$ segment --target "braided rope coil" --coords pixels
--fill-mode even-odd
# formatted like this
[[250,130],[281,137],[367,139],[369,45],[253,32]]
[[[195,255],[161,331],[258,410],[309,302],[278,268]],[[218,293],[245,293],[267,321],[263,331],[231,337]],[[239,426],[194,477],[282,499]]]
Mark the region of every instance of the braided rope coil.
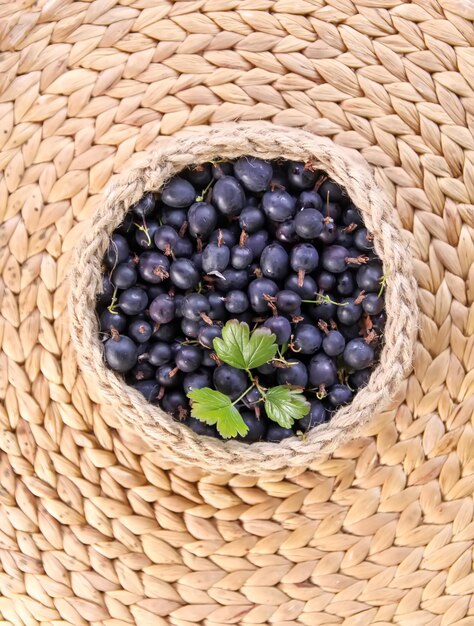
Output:
[[[309,467],[313,461],[336,450],[338,446],[358,435],[362,428],[392,397],[411,368],[417,328],[416,287],[409,248],[397,223],[395,211],[376,183],[365,160],[355,151],[338,146],[328,139],[315,136],[305,131],[258,122],[219,125],[189,136],[174,138],[149,155],[141,166],[121,175],[105,194],[103,206],[92,219],[91,226],[78,245],[71,275],[71,290],[69,304],[72,336],[80,367],[86,376],[91,375],[105,402],[110,403],[119,420],[125,425],[135,429],[165,457],[180,464],[200,467],[213,472],[226,471],[254,475],[276,470]],[[310,161],[344,187],[361,212],[367,227],[373,234],[375,250],[382,260],[387,281],[385,294],[387,317],[384,346],[380,360],[367,386],[357,393],[351,404],[340,409],[329,422],[311,430],[304,441],[294,437],[277,444],[259,443],[248,445],[233,441],[226,442],[196,435],[189,429],[176,422],[158,407],[150,404],[121,378],[105,366],[95,310],[95,298],[102,285],[101,261],[112,233],[123,220],[128,208],[146,192],[159,190],[166,180],[187,166],[219,157],[231,159],[243,155],[254,155],[262,158]]]

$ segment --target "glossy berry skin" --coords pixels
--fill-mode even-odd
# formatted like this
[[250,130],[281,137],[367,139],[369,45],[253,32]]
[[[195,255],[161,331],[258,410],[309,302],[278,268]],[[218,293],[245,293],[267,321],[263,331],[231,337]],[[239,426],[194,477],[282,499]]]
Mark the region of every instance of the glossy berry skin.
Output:
[[302,243],[294,246],[291,252],[290,261],[291,266],[294,271],[297,272],[301,271],[311,273],[318,267],[319,259],[319,255],[315,247],[308,243]]
[[181,378],[178,372],[175,371],[175,366],[171,364],[165,364],[157,368],[156,375],[156,379],[160,386],[167,388],[177,386],[181,382]]
[[313,354],[320,348],[322,341],[322,335],[320,330],[316,327],[310,324],[299,323],[296,327],[294,334],[293,344],[295,352],[303,354]]
[[144,361],[140,362],[140,359],[129,373],[132,381],[139,381],[144,380],[155,379],[155,367],[148,363]]
[[189,231],[192,236],[196,238],[207,239],[215,229],[218,217],[216,209],[211,205],[205,202],[195,202],[190,208],[187,216]]
[[238,215],[245,206],[245,193],[242,187],[235,177],[228,176],[224,176],[217,181],[214,186],[212,192],[212,201],[219,211],[225,215],[229,216]]
[[344,296],[350,296],[354,292],[355,284],[353,274],[349,271],[345,271],[337,275],[336,291],[339,295]]
[[300,309],[301,303],[301,298],[298,294],[291,290],[282,290],[277,293],[275,303],[277,310],[281,313],[288,314],[292,314],[296,312]]
[[171,322],[175,316],[175,301],[173,297],[167,294],[161,294],[152,301],[149,307],[149,314],[152,320],[160,324],[165,324]]
[[373,239],[370,235],[366,228],[359,228],[355,231],[354,238],[354,243],[356,248],[362,252],[369,252],[373,250]]
[[289,264],[288,254],[284,248],[279,243],[274,243],[265,247],[261,254],[260,261],[260,266],[265,277],[275,280],[281,280],[288,274]]
[[253,443],[265,439],[267,428],[264,418],[259,419],[253,411],[241,411],[241,415],[244,422],[248,427],[249,430],[245,436],[238,436],[236,440],[246,443]]
[[343,353],[346,343],[344,336],[340,332],[336,330],[330,330],[323,338],[322,343],[322,347],[325,353],[329,356],[333,357],[341,355]]
[[289,181],[294,188],[303,190],[313,187],[317,179],[318,174],[310,168],[305,166],[305,164],[301,162],[296,162],[294,161],[289,164],[287,172],[288,178]]
[[201,369],[195,372],[186,374],[183,378],[183,389],[186,394],[190,391],[194,389],[200,389],[206,387],[211,387],[212,383],[212,374],[207,370]]
[[224,301],[225,302],[225,306],[228,312],[234,314],[239,314],[243,313],[248,309],[249,305],[249,301],[247,295],[245,291],[235,290],[230,290],[227,294]]
[[170,265],[168,258],[160,252],[154,251],[147,252],[143,252],[139,257],[138,270],[140,277],[149,283],[158,284],[168,277]]
[[265,230],[260,230],[248,236],[246,243],[246,246],[250,248],[253,254],[255,259],[259,258],[261,255],[263,250],[268,243],[269,239],[269,233]]
[[187,219],[187,211],[183,209],[179,209],[168,207],[164,207],[161,211],[160,215],[162,223],[171,226],[177,230],[179,230],[182,225]]
[[123,313],[127,315],[136,315],[144,311],[148,304],[148,297],[146,292],[144,289],[137,287],[132,287],[127,290],[123,291],[119,297],[118,304]]
[[108,366],[115,371],[123,373],[132,369],[136,363],[138,358],[137,349],[133,341],[128,336],[120,335],[108,339],[105,343],[105,358]]
[[164,252],[169,250],[172,251],[175,245],[179,238],[177,231],[171,226],[167,225],[162,225],[164,226],[159,226],[154,235],[154,241],[155,245],[160,251]]
[[346,225],[355,224],[359,226],[363,226],[363,221],[359,211],[353,204],[348,204],[343,212],[342,217],[343,223]]
[[294,436],[293,430],[282,428],[276,424],[270,423],[267,433],[267,441],[274,443],[278,443],[287,438]]
[[214,325],[202,325],[199,330],[198,335],[198,340],[201,345],[209,349],[213,349],[213,339],[222,337],[222,330],[220,326]]
[[354,298],[346,298],[342,300],[341,305],[337,307],[337,318],[342,324],[349,325],[353,325],[357,323],[360,319],[362,315],[362,308],[361,304],[355,304]]
[[297,209],[299,210],[309,208],[318,209],[316,210],[321,211],[323,207],[323,202],[321,196],[315,191],[302,191],[298,198],[297,203]]
[[313,239],[319,236],[323,229],[323,215],[316,209],[310,208],[306,208],[296,213],[295,219],[295,228],[297,235],[303,239]]
[[187,290],[195,289],[199,283],[200,279],[200,274],[191,260],[183,258],[174,260],[170,267],[170,279],[173,284],[180,289]]
[[336,203],[346,202],[348,198],[343,188],[338,185],[334,181],[328,180],[320,186],[319,192],[325,204],[329,197],[329,202]]
[[164,342],[157,342],[152,345],[149,349],[148,354],[148,362],[157,367],[165,364],[169,362],[171,358],[171,348],[169,344]]
[[269,329],[275,336],[277,345],[282,345],[288,343],[290,340],[292,330],[291,325],[287,318],[280,316],[273,316],[264,321],[264,327]]
[[111,280],[114,286],[120,289],[127,289],[131,287],[136,284],[137,280],[137,273],[135,268],[133,262],[124,262],[116,266],[111,275]]
[[308,383],[308,371],[304,363],[292,357],[288,356],[287,360],[292,364],[288,367],[282,368],[277,368],[277,382],[281,385],[293,385],[299,387],[306,387]]
[[208,301],[210,306],[209,317],[213,320],[221,321],[226,319],[226,311],[223,299],[224,295],[218,292],[211,292],[207,295]]
[[375,355],[373,347],[365,342],[364,338],[355,338],[348,342],[343,354],[344,361],[348,368],[352,370],[361,370],[369,367],[373,363]]
[[377,293],[380,291],[381,283],[383,276],[383,269],[381,263],[377,262],[373,262],[361,266],[358,270],[356,276],[356,281],[359,288],[364,290],[367,292],[373,292]]
[[112,313],[107,309],[105,309],[100,316],[99,322],[101,331],[107,333],[111,333],[112,331],[116,331],[121,334],[125,329],[127,325],[127,319],[125,315],[119,311]]
[[228,266],[230,259],[230,249],[225,245],[219,245],[216,243],[209,243],[204,249],[202,255],[202,268],[205,273],[216,272],[216,271],[222,273]]
[[259,390],[255,386],[243,397],[242,401],[246,407],[256,410],[256,407],[262,407],[262,400],[263,402],[262,396]]
[[276,295],[278,288],[277,284],[273,281],[267,278],[258,278],[251,282],[248,288],[248,294],[251,307],[257,313],[263,313],[268,311],[268,303],[264,296],[266,295],[271,297]]
[[322,265],[325,270],[336,274],[344,272],[347,268],[346,260],[350,255],[348,249],[337,245],[332,245],[324,250],[322,256]]
[[362,302],[362,307],[365,312],[369,315],[377,315],[381,313],[385,308],[385,304],[383,298],[374,293],[367,294]]
[[137,343],[143,343],[147,342],[150,338],[153,331],[151,326],[146,320],[136,320],[132,321],[128,328],[128,333],[129,337]]
[[151,403],[156,403],[158,395],[160,391],[160,386],[153,380],[141,380],[133,384],[132,387],[143,395],[146,400]]
[[196,191],[190,182],[178,177],[174,177],[164,188],[161,195],[161,199],[163,203],[170,207],[177,208],[182,208],[189,207],[194,201],[196,197]]
[[337,307],[333,302],[324,301],[318,304],[314,304],[310,306],[310,313],[316,323],[321,320],[329,322],[336,317]]
[[277,240],[283,243],[292,243],[298,241],[298,236],[296,232],[294,219],[291,219],[284,222],[278,224],[275,231],[275,236]]
[[314,399],[310,401],[310,412],[304,417],[297,421],[297,429],[305,432],[309,430],[314,427],[324,423],[328,420],[328,415],[324,406],[318,399]]
[[213,375],[213,381],[216,389],[222,393],[229,396],[233,400],[237,399],[245,390],[249,385],[246,373],[229,365],[224,364],[215,368]]
[[184,317],[194,321],[199,321],[202,319],[202,315],[210,312],[210,305],[208,299],[202,294],[192,293],[185,296],[182,304],[181,311]]
[[335,288],[337,283],[337,279],[335,275],[324,270],[317,275],[317,283],[318,287],[321,292],[331,291]]
[[317,240],[321,243],[325,245],[330,245],[334,243],[337,237],[337,229],[333,222],[329,222],[327,223],[323,223],[323,227],[320,233],[317,237]]
[[302,284],[300,284],[300,280],[297,274],[290,274],[286,280],[284,284],[285,290],[289,290],[293,291],[297,294],[304,300],[314,300],[317,292],[317,284],[315,280],[309,275],[304,276]]
[[234,246],[231,251],[231,264],[234,269],[245,269],[252,263],[253,259],[253,253],[249,247],[245,246]]
[[96,298],[97,308],[98,306],[99,312],[101,307],[107,306],[111,303],[114,291],[114,287],[111,282],[108,273],[103,276],[102,284]]
[[230,290],[240,290],[246,288],[248,283],[248,276],[246,270],[236,270],[232,268],[226,268],[222,273],[222,277],[218,276],[215,282],[217,288],[222,290],[226,292]]
[[182,371],[187,373],[196,371],[200,367],[202,360],[202,349],[196,346],[190,345],[182,345],[176,354],[175,357],[176,366]]
[[337,382],[337,369],[332,359],[324,354],[317,354],[311,359],[309,367],[309,381],[312,387],[318,387],[322,386],[328,388]]
[[104,262],[108,269],[114,269],[119,264],[128,260],[129,254],[129,246],[127,241],[123,235],[115,234],[112,237],[104,257]]
[[181,330],[184,335],[188,338],[197,339],[202,325],[202,321],[196,321],[185,318],[181,318]]
[[353,392],[345,385],[341,384],[337,384],[332,386],[328,393],[327,398],[328,405],[334,410],[342,406],[349,404],[352,400],[353,396]]
[[273,171],[272,165],[268,161],[264,161],[255,157],[250,157],[246,156],[238,159],[234,166],[234,175],[247,190],[254,192],[263,192],[267,187],[272,179]]
[[216,243],[220,242],[221,244],[226,246],[230,249],[237,244],[238,237],[234,231],[227,228],[221,228],[214,231],[209,239],[209,243]]
[[176,419],[184,419],[187,415],[189,408],[189,401],[184,393],[180,390],[173,389],[166,392],[162,398],[161,403],[163,410],[171,415]]
[[240,228],[250,234],[254,233],[263,228],[265,224],[265,216],[261,210],[255,207],[248,206],[244,208],[240,214],[239,218],[239,222]]
[[263,209],[268,218],[276,222],[283,222],[291,218],[295,214],[296,208],[296,200],[288,193],[286,191],[278,189],[274,191],[268,191],[263,195],[262,204]]

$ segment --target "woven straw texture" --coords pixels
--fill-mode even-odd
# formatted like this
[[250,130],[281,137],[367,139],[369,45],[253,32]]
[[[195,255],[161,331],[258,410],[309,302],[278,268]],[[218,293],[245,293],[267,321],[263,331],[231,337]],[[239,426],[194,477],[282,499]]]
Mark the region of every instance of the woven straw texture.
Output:
[[[193,0],[173,3],[159,0],[19,1],[0,5],[0,300],[0,625],[182,626],[233,624],[380,626],[473,626],[474,462],[473,218],[474,178],[474,9],[468,0],[418,0],[409,4],[391,0]],[[74,248],[102,200],[99,194],[113,174],[133,165],[134,155],[192,126],[239,120],[264,120],[307,129],[357,150],[375,167],[375,177],[396,207],[410,243],[419,287],[420,327],[414,370],[391,405],[355,440],[303,473],[296,470],[266,478],[218,475],[168,464],[131,432],[119,427],[107,404],[98,405],[98,389],[79,375],[69,337],[67,276]]]
[[[77,247],[77,254],[73,261],[69,312],[72,323],[74,346],[84,372],[92,375],[92,381],[116,410],[117,418],[142,433],[150,444],[173,462],[195,466],[211,471],[234,471],[237,462],[240,474],[259,475],[269,470],[297,467],[307,469],[315,459],[333,451],[359,433],[369,418],[381,410],[398,390],[405,376],[411,368],[417,324],[417,308],[414,302],[416,286],[409,247],[396,223],[395,211],[377,185],[367,165],[356,151],[338,146],[326,138],[321,138],[300,130],[259,122],[255,123],[215,125],[199,134],[174,140],[145,158],[143,166],[122,174],[106,192],[106,198]],[[227,442],[196,436],[188,427],[184,428],[162,410],[149,404],[139,393],[124,384],[123,378],[110,371],[105,365],[95,310],[95,301],[102,284],[102,259],[113,232],[122,222],[129,207],[146,192],[159,190],[166,180],[184,167],[218,158],[236,158],[246,154],[272,159],[281,157],[290,160],[303,160],[324,171],[343,186],[361,211],[368,229],[374,234],[374,246],[384,265],[384,274],[389,277],[385,295],[387,323],[384,333],[384,346],[379,365],[365,388],[357,394],[350,406],[341,408],[329,422],[311,430],[303,440],[293,437],[277,445],[260,443],[250,446],[236,442]]]

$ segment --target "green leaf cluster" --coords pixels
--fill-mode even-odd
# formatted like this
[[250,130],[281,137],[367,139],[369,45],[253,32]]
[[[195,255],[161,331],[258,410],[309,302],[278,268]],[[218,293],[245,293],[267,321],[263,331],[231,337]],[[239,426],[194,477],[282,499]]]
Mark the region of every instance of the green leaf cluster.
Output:
[[230,320],[222,329],[222,338],[215,338],[213,344],[216,353],[220,360],[238,369],[245,370],[249,377],[249,387],[240,397],[233,401],[223,393],[209,388],[195,389],[189,392],[188,396],[192,402],[191,413],[193,417],[210,425],[215,425],[222,438],[231,438],[248,433],[248,428],[235,405],[255,386],[260,390],[267,416],[284,428],[290,428],[296,420],[305,416],[310,411],[310,406],[300,388],[283,385],[268,389],[263,388],[253,375],[251,370],[259,367],[275,358],[278,350],[275,335],[265,328],[259,328],[251,332],[247,323]]

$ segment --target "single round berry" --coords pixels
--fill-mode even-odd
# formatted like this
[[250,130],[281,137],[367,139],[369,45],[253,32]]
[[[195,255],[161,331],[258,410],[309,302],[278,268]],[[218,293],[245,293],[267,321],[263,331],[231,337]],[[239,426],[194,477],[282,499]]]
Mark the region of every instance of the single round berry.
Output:
[[212,191],[212,200],[219,211],[225,215],[230,216],[238,215],[245,206],[245,193],[242,187],[236,178],[229,176],[225,176],[216,181]]
[[125,329],[127,325],[127,317],[119,311],[113,312],[107,309],[102,312],[99,320],[100,330],[105,333],[110,333],[115,332],[122,333]]
[[241,411],[241,416],[248,429],[247,435],[242,436],[238,435],[237,440],[246,443],[253,443],[259,441],[264,440],[267,430],[266,420],[262,417],[258,418],[254,411]]
[[192,293],[185,296],[182,304],[181,311],[184,317],[194,321],[200,321],[204,315],[210,312],[210,305],[208,299],[202,294],[196,293]]
[[308,414],[302,418],[297,421],[297,425],[298,429],[304,432],[309,430],[314,427],[324,423],[328,420],[328,415],[324,406],[318,399],[314,399],[310,401],[310,410]]
[[345,385],[341,384],[336,384],[331,387],[328,393],[327,397],[327,401],[330,407],[334,410],[340,407],[348,404],[352,401],[353,393],[349,387]]
[[148,402],[152,403],[156,403],[160,392],[160,387],[155,380],[141,380],[133,384],[132,387],[141,393]]
[[320,348],[322,341],[322,334],[318,328],[310,324],[298,324],[294,333],[292,344],[292,348],[293,350],[302,354],[313,354]]
[[130,338],[124,335],[117,335],[105,341],[105,358],[109,367],[115,371],[123,373],[132,369],[136,363],[138,357],[136,345],[134,343]]
[[344,361],[348,368],[352,370],[362,370],[372,365],[375,355],[373,347],[366,342],[363,338],[355,338],[348,342],[345,348],[343,355]]
[[169,272],[170,264],[168,258],[160,252],[154,251],[147,252],[144,252],[139,256],[138,271],[141,278],[146,281],[153,284],[159,284],[169,276]]
[[293,187],[297,189],[308,189],[314,186],[318,177],[318,173],[312,169],[310,165],[306,165],[302,162],[296,162],[294,161],[289,163],[288,170],[288,180]]
[[233,400],[237,399],[245,390],[249,385],[246,373],[229,365],[224,364],[215,369],[213,375],[213,381],[216,389],[222,393],[229,396]]
[[322,341],[322,347],[325,353],[329,356],[333,357],[338,356],[343,353],[346,343],[344,336],[340,332],[336,330],[330,330],[324,337]]
[[218,217],[216,209],[210,204],[203,202],[196,202],[189,209],[187,218],[188,220],[189,231],[194,238],[207,239],[215,229],[217,223]]
[[276,222],[283,222],[291,218],[295,214],[296,208],[296,202],[294,197],[284,190],[277,189],[273,191],[268,191],[263,195],[262,204],[263,209],[268,218]]
[[147,342],[150,338],[153,332],[152,326],[145,320],[139,319],[132,321],[128,328],[128,333],[129,337],[137,343],[143,343]]
[[164,342],[157,342],[152,345],[149,349],[148,354],[148,362],[157,367],[161,366],[169,362],[171,358],[171,348],[169,344]]
[[244,313],[248,309],[249,305],[249,301],[247,295],[245,291],[235,290],[230,290],[224,299],[225,306],[228,312],[234,314],[239,314]]
[[287,358],[289,365],[286,367],[277,369],[277,380],[279,385],[290,385],[305,388],[308,383],[308,370],[304,363],[292,357]]
[[246,189],[252,192],[264,192],[272,179],[273,171],[272,166],[268,161],[264,161],[255,157],[241,157],[234,165],[234,174]]
[[265,216],[261,210],[255,207],[249,206],[244,208],[240,214],[239,218],[239,222],[240,228],[250,234],[256,232],[264,227],[265,223]]
[[274,443],[278,443],[287,438],[294,436],[293,430],[284,428],[275,424],[270,424],[267,433],[267,441]]
[[182,345],[176,354],[175,357],[176,366],[182,371],[188,373],[197,370],[201,364],[202,360],[202,349],[196,346],[188,345]]
[[274,243],[265,247],[261,254],[260,265],[262,271],[265,277],[275,280],[281,280],[288,274],[289,264],[288,254],[281,244]]
[[312,386],[317,388],[322,387],[329,387],[337,382],[337,369],[332,359],[326,355],[318,353],[311,359],[309,367],[309,381]]
[[297,213],[295,219],[295,228],[297,235],[303,239],[313,239],[319,236],[323,229],[323,216],[317,209],[311,208],[305,208]]
[[119,264],[126,261],[129,256],[129,246],[125,237],[119,234],[114,234],[112,237],[104,257],[104,262],[108,269],[114,269]]
[[192,184],[188,181],[179,177],[175,177],[166,184],[161,194],[161,199],[163,203],[170,207],[177,208],[182,208],[189,207],[194,201],[196,197],[196,192]]
[[142,313],[146,308],[148,304],[148,296],[146,291],[139,287],[131,287],[121,293],[118,302],[118,304],[122,311],[127,315],[136,315]]
[[220,326],[214,325],[202,325],[199,330],[198,335],[198,340],[201,345],[209,349],[213,349],[213,339],[222,337],[222,330]]
[[127,289],[135,285],[137,281],[137,272],[133,263],[134,262],[125,262],[117,265],[113,271],[111,275],[111,281],[116,288],[123,289]]
[[170,267],[170,280],[172,284],[181,289],[186,290],[194,289],[198,286],[200,279],[200,274],[193,262],[191,260],[184,258],[174,260]]
[[282,316],[273,316],[264,321],[264,327],[269,329],[275,336],[275,340],[278,345],[282,345],[288,343],[290,340],[292,330],[291,325],[288,319]]

